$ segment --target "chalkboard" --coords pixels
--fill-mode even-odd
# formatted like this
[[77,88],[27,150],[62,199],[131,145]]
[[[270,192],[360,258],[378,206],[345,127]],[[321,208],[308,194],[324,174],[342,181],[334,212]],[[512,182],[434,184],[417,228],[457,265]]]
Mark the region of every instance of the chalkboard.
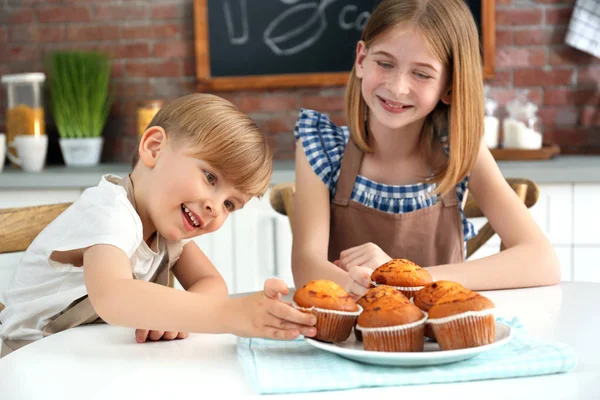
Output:
[[[204,91],[280,87],[295,87],[341,85],[345,84],[354,61],[356,44],[371,13],[380,0],[195,0],[195,36],[198,89]],[[484,74],[488,77],[493,76],[493,67],[494,45],[494,0],[466,0],[474,16],[482,41],[484,53]]]

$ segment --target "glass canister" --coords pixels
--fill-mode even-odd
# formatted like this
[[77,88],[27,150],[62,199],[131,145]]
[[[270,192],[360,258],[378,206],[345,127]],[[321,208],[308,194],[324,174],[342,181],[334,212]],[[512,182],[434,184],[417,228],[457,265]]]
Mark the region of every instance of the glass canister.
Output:
[[[0,81],[5,88],[7,109],[6,112],[6,125],[7,145],[12,143],[15,137],[21,135],[30,135],[34,136],[45,135],[45,126],[43,100],[42,88],[46,78],[45,73],[25,73],[21,74],[2,75]],[[17,155],[14,148],[8,149],[13,155]]]
[[484,141],[487,147],[491,149],[497,148],[499,143],[499,119],[497,115],[498,103],[490,97],[489,87],[485,86],[484,89],[484,108],[485,112],[484,119]]
[[141,103],[137,110],[137,129],[138,137],[142,135],[147,128],[151,121],[155,115],[160,109],[164,105],[164,101],[160,100],[152,100]]
[[526,94],[520,94],[513,100],[508,103],[506,107],[508,115],[503,122],[503,148],[511,148],[535,150],[542,148],[543,138],[543,134],[541,121],[537,114],[538,106],[531,102],[527,101]]

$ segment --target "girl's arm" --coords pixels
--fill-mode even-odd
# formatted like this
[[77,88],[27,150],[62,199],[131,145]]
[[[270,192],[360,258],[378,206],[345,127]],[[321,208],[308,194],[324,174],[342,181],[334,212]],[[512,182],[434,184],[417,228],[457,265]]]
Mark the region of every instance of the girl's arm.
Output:
[[297,288],[314,279],[328,279],[336,282],[344,287],[349,283],[349,277],[347,272],[328,261],[328,250],[330,223],[330,196],[328,188],[314,172],[305,155],[301,141],[297,141],[295,165],[296,177],[296,185],[294,202],[295,206],[295,214],[293,218],[292,270],[295,284]]
[[110,324],[149,330],[178,332],[233,333],[240,336],[263,337],[278,339],[291,339],[301,334],[314,337],[314,316],[301,312],[278,300],[280,294],[287,295],[287,288],[283,282],[278,280],[268,280],[265,284],[265,291],[248,296],[236,298],[220,298],[210,294],[183,291],[144,281],[132,279],[129,260],[123,251],[111,245],[96,245],[84,250],[84,277],[87,291],[92,305],[99,316],[106,322]]
[[223,278],[205,254],[201,250],[193,240],[187,243],[183,248],[182,254],[173,268],[174,275],[185,290],[191,292],[202,293],[220,298],[226,298],[228,294],[228,290],[225,282]]
[[459,282],[470,289],[483,290],[553,285],[560,281],[560,269],[558,260],[551,245],[532,217],[529,211],[506,181],[487,147],[482,143],[477,160],[471,172],[469,187],[478,205],[507,249],[494,255],[460,264],[444,265],[427,268],[436,280],[450,280]]

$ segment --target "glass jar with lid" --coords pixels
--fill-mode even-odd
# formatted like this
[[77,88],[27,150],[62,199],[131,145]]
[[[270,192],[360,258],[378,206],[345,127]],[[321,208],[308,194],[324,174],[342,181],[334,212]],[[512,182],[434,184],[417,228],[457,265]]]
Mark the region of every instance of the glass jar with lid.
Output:
[[541,120],[537,114],[538,106],[527,100],[525,91],[518,94],[516,98],[508,103],[506,107],[508,115],[503,122],[503,148],[509,148],[526,149],[533,150],[542,148],[543,139],[543,132]]
[[[45,135],[45,125],[42,88],[46,78],[45,73],[24,73],[20,74],[3,75],[0,80],[5,89],[6,107],[6,125],[7,145],[11,144],[16,136],[25,135],[35,135],[33,136]],[[17,155],[14,148],[9,149],[12,155]]]

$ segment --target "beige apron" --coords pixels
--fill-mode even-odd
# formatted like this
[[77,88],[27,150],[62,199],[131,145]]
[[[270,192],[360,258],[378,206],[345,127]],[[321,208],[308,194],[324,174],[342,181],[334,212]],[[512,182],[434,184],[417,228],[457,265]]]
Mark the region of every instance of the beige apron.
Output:
[[392,214],[365,206],[350,199],[364,154],[350,138],[341,163],[340,174],[334,199],[331,205],[331,215],[328,259],[332,262],[340,258],[340,251],[370,242],[377,245],[392,258],[403,258],[408,259],[423,267],[464,261],[464,235],[461,214],[456,193],[452,190],[441,197],[441,201],[431,206],[411,212],[399,214]]
[[[50,319],[49,323],[42,331],[44,337],[78,326],[93,323],[103,323],[94,310],[87,295],[70,304],[66,309]],[[169,273],[171,268],[180,257],[183,247],[182,242],[170,242],[165,240],[167,247],[167,253],[150,281],[165,286],[169,286]],[[8,339],[3,342],[0,358],[32,342],[32,340],[12,340]],[[128,199],[136,210],[136,204],[133,189],[133,185],[129,175],[120,181],[119,185],[123,186],[126,190]],[[136,279],[135,274],[132,278]]]

